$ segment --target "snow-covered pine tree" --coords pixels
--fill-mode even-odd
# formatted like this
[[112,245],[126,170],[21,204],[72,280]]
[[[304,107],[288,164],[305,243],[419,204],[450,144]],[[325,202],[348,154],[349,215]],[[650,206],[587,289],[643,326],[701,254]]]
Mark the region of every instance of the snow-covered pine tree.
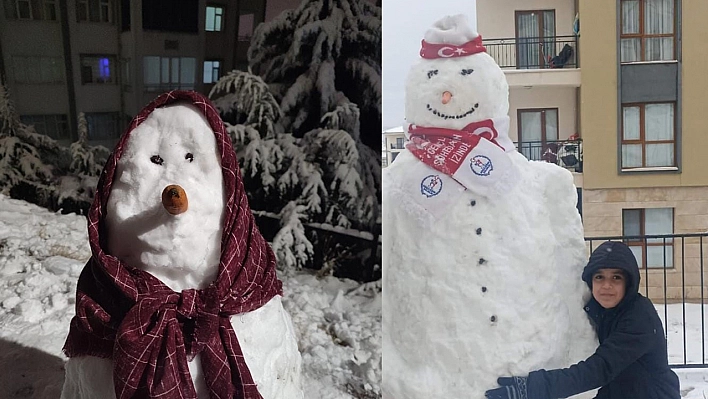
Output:
[[2,129],[0,133],[0,193],[22,198],[33,199],[35,203],[47,200],[51,189],[50,184],[52,176],[52,168],[43,161],[39,152],[32,142],[47,142],[37,138],[38,134],[33,129],[22,124],[11,100],[6,86],[0,81],[0,125]]
[[72,160],[69,168],[70,172],[77,175],[92,176],[99,176],[105,163],[105,158],[95,159],[95,148],[88,146],[88,124],[84,113],[80,111],[78,118],[78,140],[70,145],[70,149]]
[[369,147],[378,151],[380,143],[381,115],[381,8],[367,1],[333,0],[304,0],[297,9],[285,11],[273,20],[258,26],[255,31],[248,54],[251,71],[269,84],[283,114],[284,129],[298,137],[321,126],[322,117],[336,108],[345,98],[359,107],[361,132],[348,131],[357,141],[362,132],[361,140]]
[[381,17],[380,8],[366,1],[330,0],[305,0],[297,9],[286,11],[272,21],[258,26],[249,49],[250,68],[268,84],[281,109],[283,131],[293,133],[295,145],[303,155],[303,163],[294,162],[279,180],[280,190],[298,187],[300,172],[310,165],[315,165],[327,193],[321,204],[322,212],[310,213],[309,220],[357,230],[375,232],[380,200],[380,158],[378,145],[381,122]]
[[[303,222],[327,223],[339,227],[369,230],[367,223],[377,211],[376,194],[364,189],[377,186],[372,173],[361,175],[358,170],[363,164],[359,158],[360,151],[369,149],[342,128],[358,132],[358,109],[355,104],[345,101],[333,111],[326,114],[322,121],[323,127],[307,132],[302,139],[291,134],[278,132],[283,128],[277,121],[281,111],[262,79],[247,72],[234,71],[221,78],[210,94],[213,102],[222,115],[233,142],[241,165],[245,187],[254,210],[280,215],[280,229],[272,241],[281,267],[301,267],[312,262],[315,254],[311,240],[316,236],[305,233]],[[339,259],[341,258],[321,253],[320,257]],[[374,164],[373,170],[380,171],[378,165]],[[338,253],[345,249],[340,244]]]

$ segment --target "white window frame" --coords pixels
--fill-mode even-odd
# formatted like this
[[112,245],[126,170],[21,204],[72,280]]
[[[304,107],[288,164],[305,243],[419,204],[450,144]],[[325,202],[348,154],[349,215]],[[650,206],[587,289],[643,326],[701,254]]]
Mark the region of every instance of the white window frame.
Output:
[[[195,57],[172,57],[150,56],[143,56],[143,79],[144,91],[149,92],[172,90],[176,89],[187,90],[195,90],[196,81],[197,66]],[[157,74],[158,78],[158,83],[148,83],[145,79],[149,74],[147,68],[149,68],[148,58],[158,62],[159,70]],[[186,62],[192,62],[194,71],[190,77],[191,82],[183,79],[183,70]]]
[[222,60],[204,60],[204,65],[203,84],[212,84],[216,83],[219,79],[221,75],[221,70]]
[[[206,7],[205,22],[205,31],[212,32],[219,32],[223,31],[223,26],[225,10],[224,6],[216,5],[209,5]],[[212,14],[211,18],[214,18],[210,27],[210,13]]]

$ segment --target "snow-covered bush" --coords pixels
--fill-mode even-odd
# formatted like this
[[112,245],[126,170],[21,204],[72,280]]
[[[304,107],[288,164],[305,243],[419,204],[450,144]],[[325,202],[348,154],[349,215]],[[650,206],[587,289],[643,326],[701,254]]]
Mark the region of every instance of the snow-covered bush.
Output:
[[0,193],[28,201],[53,210],[61,209],[65,212],[85,213],[90,205],[97,182],[97,178],[108,155],[108,150],[102,147],[89,147],[86,142],[86,129],[85,118],[80,117],[79,130],[81,132],[79,140],[68,148],[61,146],[53,139],[45,135],[37,133],[32,125],[26,125],[20,122],[19,116],[15,110],[6,87],[0,83],[0,170]]

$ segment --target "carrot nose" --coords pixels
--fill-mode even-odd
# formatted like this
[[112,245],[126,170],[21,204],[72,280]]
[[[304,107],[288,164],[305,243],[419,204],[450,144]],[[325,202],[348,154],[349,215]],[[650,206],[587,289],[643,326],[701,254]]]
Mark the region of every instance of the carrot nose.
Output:
[[450,102],[452,97],[452,93],[448,91],[445,91],[442,96],[442,103],[445,104],[449,103]]
[[179,185],[169,185],[162,191],[162,203],[167,212],[173,215],[177,215],[185,212],[188,208],[188,201],[186,193]]

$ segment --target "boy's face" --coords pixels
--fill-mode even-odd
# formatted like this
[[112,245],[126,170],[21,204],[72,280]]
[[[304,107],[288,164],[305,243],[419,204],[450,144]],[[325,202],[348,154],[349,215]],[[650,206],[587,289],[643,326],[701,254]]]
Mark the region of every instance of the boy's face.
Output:
[[592,293],[594,298],[603,308],[608,309],[616,307],[623,298],[626,290],[626,279],[624,273],[619,269],[600,269],[593,275],[592,282]]

